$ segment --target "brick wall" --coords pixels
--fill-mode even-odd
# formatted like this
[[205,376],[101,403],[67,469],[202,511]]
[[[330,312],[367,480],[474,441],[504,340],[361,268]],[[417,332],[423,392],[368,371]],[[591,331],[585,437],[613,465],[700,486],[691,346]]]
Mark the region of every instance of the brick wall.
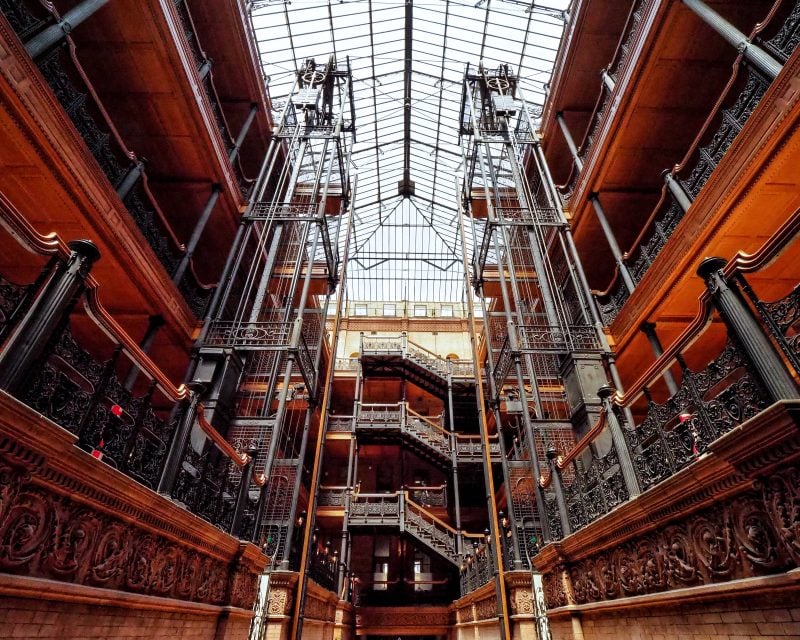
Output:
[[610,610],[582,611],[579,615],[579,624],[566,616],[551,620],[552,640],[669,640],[683,638],[698,640],[752,640],[800,638],[800,593],[793,591],[760,596],[742,597],[726,602],[664,605],[660,604],[617,611]]
[[242,618],[221,618],[218,613],[189,613],[70,603],[22,598],[0,597],[0,638],[56,638],[60,639],[145,638],[149,639],[164,638],[171,640],[247,640],[249,620]]

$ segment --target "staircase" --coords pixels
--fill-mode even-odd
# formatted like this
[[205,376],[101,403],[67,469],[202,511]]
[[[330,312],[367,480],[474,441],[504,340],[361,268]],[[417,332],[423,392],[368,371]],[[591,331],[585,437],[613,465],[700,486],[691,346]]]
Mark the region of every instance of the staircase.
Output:
[[399,528],[400,532],[406,532],[427,548],[436,553],[456,566],[460,566],[461,557],[458,551],[458,542],[459,536],[466,538],[482,538],[481,534],[467,534],[456,530],[410,499],[406,490],[389,494],[357,494],[352,497],[348,519],[348,525],[354,527],[362,526]]
[[406,495],[403,501],[405,506],[405,515],[404,530],[417,540],[430,549],[434,551],[457,566],[460,566],[460,557],[457,551],[458,532],[447,524],[439,520],[419,505],[409,499]]
[[401,336],[362,336],[360,354],[361,366],[370,376],[397,375],[399,370],[410,381],[440,398],[447,398],[448,378],[452,381],[454,390],[474,395],[475,389],[472,363],[465,361],[451,362],[400,335]]
[[397,434],[420,453],[439,462],[452,463],[452,451],[449,432],[442,427],[443,416],[424,416],[415,412],[409,408],[407,403],[396,403],[392,404],[361,404],[356,419],[356,429],[363,433],[383,436]]

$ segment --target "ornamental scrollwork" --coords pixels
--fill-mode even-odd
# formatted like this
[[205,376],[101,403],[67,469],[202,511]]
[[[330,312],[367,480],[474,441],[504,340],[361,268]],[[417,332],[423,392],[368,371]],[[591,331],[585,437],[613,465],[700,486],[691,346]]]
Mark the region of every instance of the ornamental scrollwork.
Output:
[[251,607],[254,599],[257,575],[245,566],[238,565],[232,573],[230,562],[208,556],[170,541],[166,538],[67,497],[41,488],[27,470],[0,455],[0,570],[20,575],[211,604],[228,604],[245,608]]
[[[576,604],[582,604],[655,593],[663,591],[775,574],[798,567],[800,563],[800,467],[794,466],[757,481],[757,488],[673,522],[657,531],[568,564],[566,568]],[[568,604],[562,581],[563,567],[551,568],[543,577],[544,591],[549,609]]]

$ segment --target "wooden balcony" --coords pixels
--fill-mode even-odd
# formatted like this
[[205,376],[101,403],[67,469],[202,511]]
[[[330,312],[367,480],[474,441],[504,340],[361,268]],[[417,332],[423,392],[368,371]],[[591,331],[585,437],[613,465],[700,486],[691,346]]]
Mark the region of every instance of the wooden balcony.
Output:
[[[222,184],[222,193],[207,226],[215,232],[203,234],[196,254],[204,256],[201,276],[211,281],[220,270],[245,203],[247,191],[265,151],[270,124],[264,88],[258,88],[253,78],[259,70],[243,66],[223,71],[223,65],[244,65],[245,61],[230,55],[214,61],[207,76],[200,69],[213,54],[207,51],[187,2],[167,0],[149,0],[145,4],[131,0],[108,4],[72,33],[81,64],[124,141],[139,156],[147,159],[153,192],[168,212],[178,238],[186,242],[203,207],[210,184]],[[257,105],[256,119],[244,143],[251,160],[240,158],[233,162],[228,159],[243,120],[242,110],[249,111],[251,105]],[[232,13],[216,28],[232,30],[229,36],[240,43],[247,26],[236,24]],[[225,93],[218,92],[217,75],[226,75]],[[56,3],[62,11],[75,3]],[[220,30],[213,41],[227,36]]]
[[[790,133],[797,125],[800,109],[794,78],[800,70],[800,56],[796,51],[776,81],[772,83],[743,128],[706,182],[691,206],[618,314],[611,326],[612,335],[617,345],[618,363],[625,379],[654,359],[645,338],[638,330],[643,319],[657,322],[662,341],[669,341],[678,335],[695,310],[694,302],[703,285],[695,275],[695,268],[705,256],[716,255],[728,258],[738,251],[752,252],[764,243],[780,225],[800,207],[800,184],[793,170],[800,153],[799,143]],[[794,265],[788,264],[775,272],[756,276],[767,300],[781,297],[800,274]]]
[[583,131],[587,127],[600,85],[600,73],[604,61],[610,61],[618,44],[631,8],[635,4],[632,0],[611,4],[602,0],[580,0],[572,3],[570,18],[557,55],[542,124],[543,147],[551,169],[557,182],[565,182],[572,165],[572,159],[561,135],[555,114],[563,113],[568,125],[572,131]]
[[[660,173],[678,162],[699,130],[729,78],[738,52],[718,36],[683,4],[639,0],[612,57],[597,59],[596,100],[592,117],[584,129],[573,122],[571,132],[583,158],[584,168],[579,175],[567,164],[568,173],[555,173],[556,182],[570,183],[566,190],[576,241],[593,286],[602,290],[612,276],[614,263],[610,250],[601,242],[602,232],[588,200],[590,193],[598,193],[620,246],[629,246],[639,232],[648,212],[655,206],[663,183]],[[763,0],[749,3],[718,3],[714,7],[743,32],[749,33],[769,12],[774,2]],[[547,153],[554,163],[567,146],[557,126],[545,123],[549,136]],[[606,64],[612,65],[616,83],[614,93],[604,90],[599,74]],[[591,50],[593,43],[577,40],[572,46]],[[569,105],[558,105],[563,112]]]

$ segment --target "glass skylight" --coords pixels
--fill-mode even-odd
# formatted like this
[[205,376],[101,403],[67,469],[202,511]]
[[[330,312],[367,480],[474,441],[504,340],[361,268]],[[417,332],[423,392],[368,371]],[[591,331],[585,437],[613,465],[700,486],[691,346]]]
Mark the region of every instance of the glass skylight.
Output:
[[[357,130],[352,163],[358,176],[354,225],[348,268],[348,300],[463,301],[465,293],[461,243],[458,227],[458,201],[456,179],[463,166],[458,136],[458,125],[463,77],[467,63],[493,68],[508,63],[520,77],[520,87],[528,104],[542,106],[545,84],[549,81],[570,0],[548,0],[544,3],[515,0],[483,0],[476,3],[453,0],[263,0],[250,3],[256,37],[276,119],[287,100],[297,71],[307,57],[326,62],[332,53],[342,66],[348,59],[352,70]],[[402,196],[398,190],[407,169],[414,195]],[[410,124],[406,127],[405,102],[407,78],[410,92]],[[467,256],[471,256],[472,239],[467,237]]]

